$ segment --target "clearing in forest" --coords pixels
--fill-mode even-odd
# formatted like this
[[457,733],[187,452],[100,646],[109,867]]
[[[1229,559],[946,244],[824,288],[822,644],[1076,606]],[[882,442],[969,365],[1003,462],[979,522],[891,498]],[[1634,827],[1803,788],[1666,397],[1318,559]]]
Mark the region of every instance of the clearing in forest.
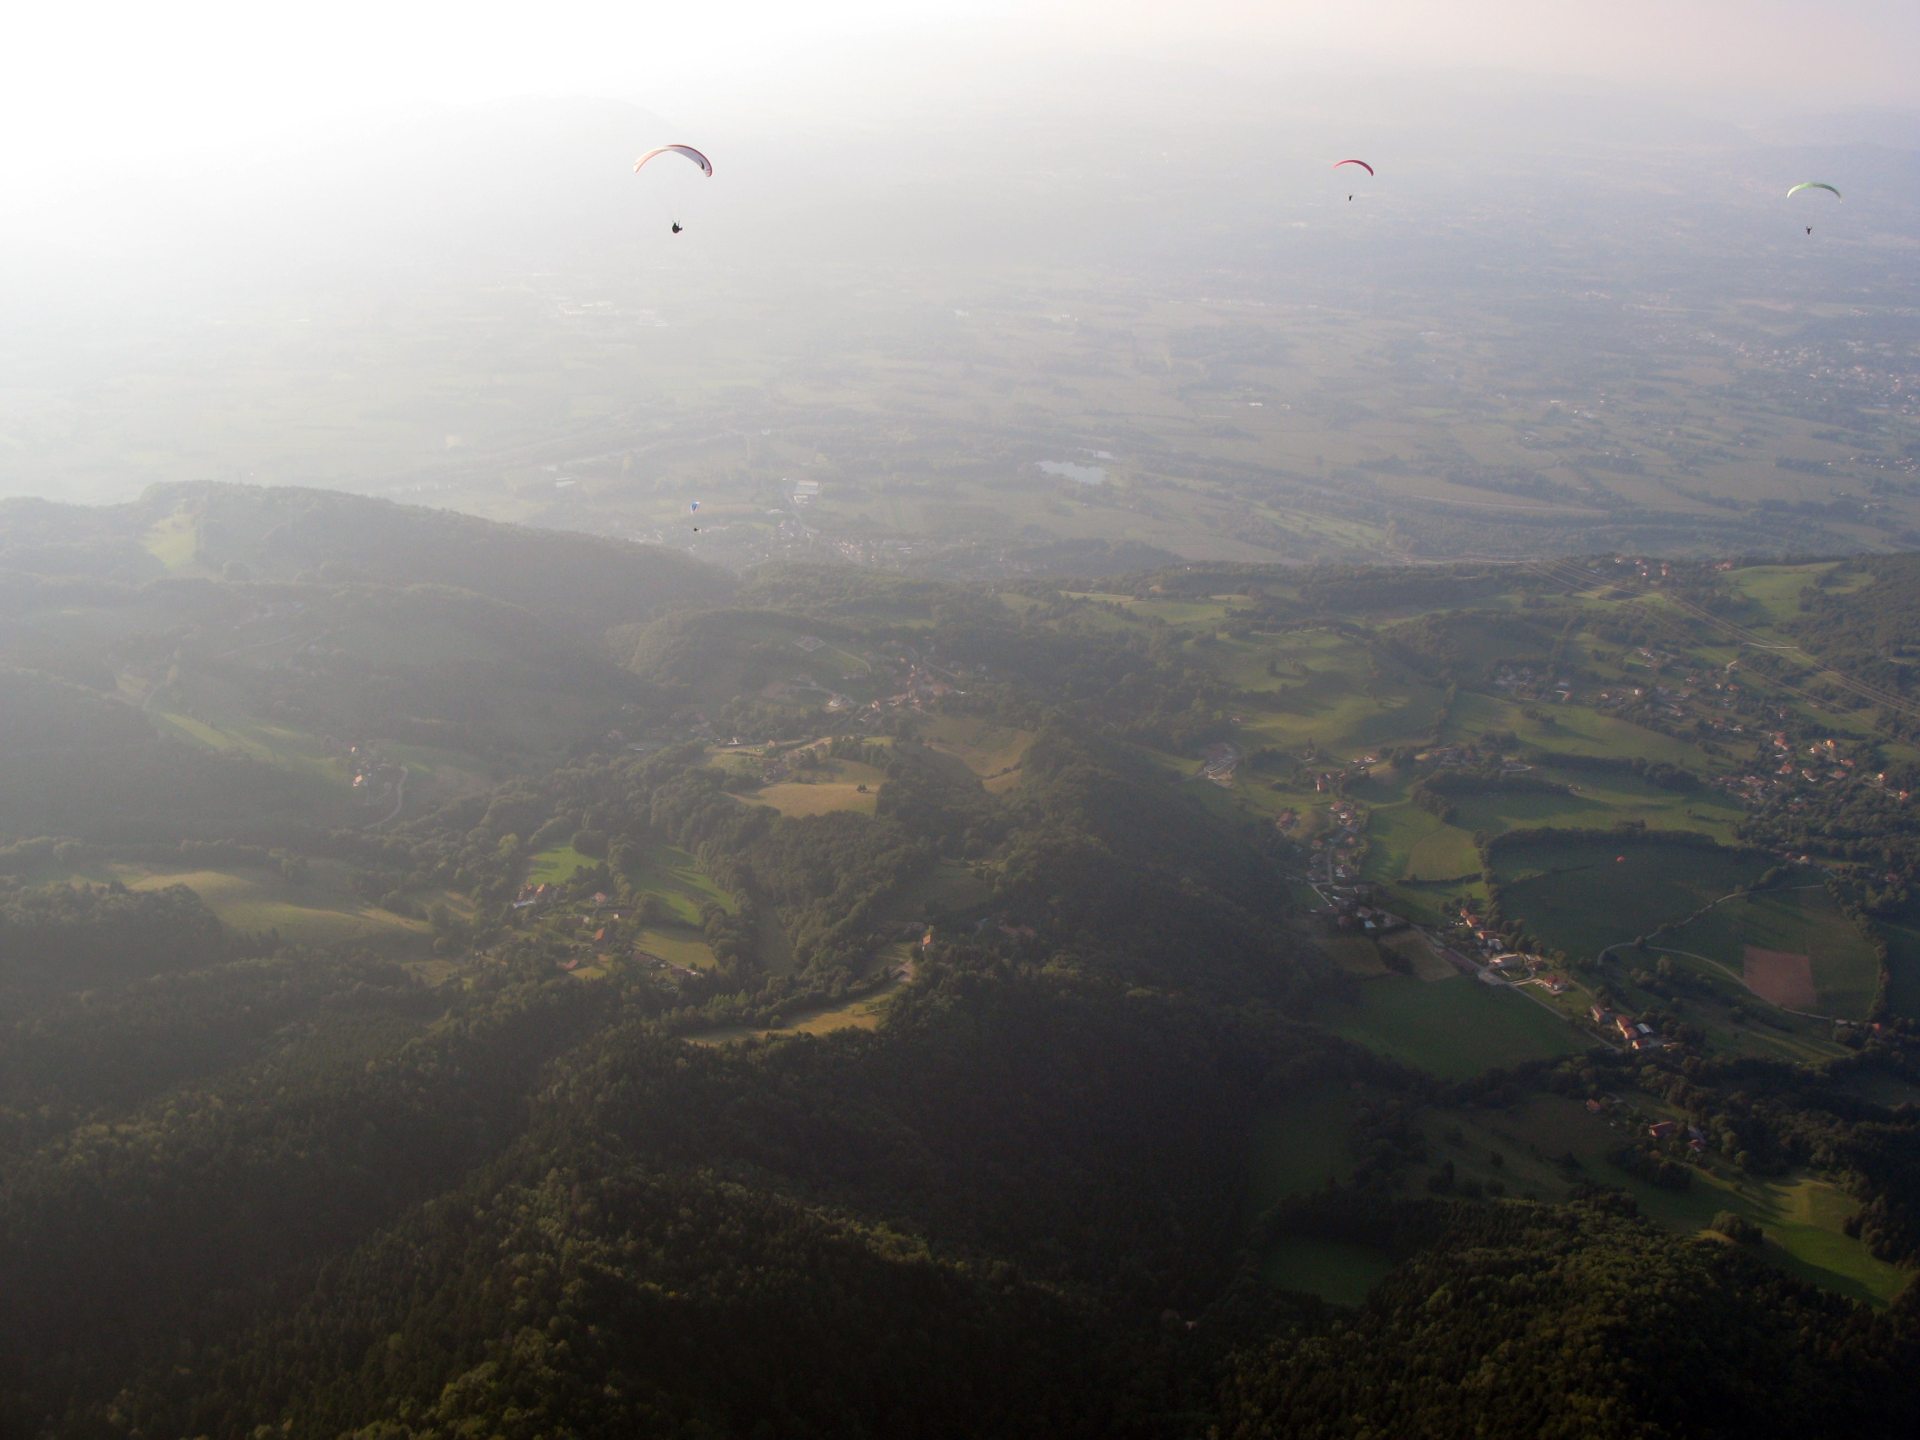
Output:
[[957,759],[996,793],[1018,783],[1018,774],[1025,755],[1034,738],[1034,732],[996,723],[977,717],[941,714],[927,723],[921,733],[929,748]]

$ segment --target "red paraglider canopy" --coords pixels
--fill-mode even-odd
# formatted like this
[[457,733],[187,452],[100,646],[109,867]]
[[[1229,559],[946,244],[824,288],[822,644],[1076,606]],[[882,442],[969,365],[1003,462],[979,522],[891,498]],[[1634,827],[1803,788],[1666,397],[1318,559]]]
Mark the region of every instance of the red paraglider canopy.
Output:
[[1367,162],[1357,159],[1344,159],[1334,163],[1333,169],[1345,165],[1357,165],[1364,169],[1370,176],[1375,174],[1374,168]]

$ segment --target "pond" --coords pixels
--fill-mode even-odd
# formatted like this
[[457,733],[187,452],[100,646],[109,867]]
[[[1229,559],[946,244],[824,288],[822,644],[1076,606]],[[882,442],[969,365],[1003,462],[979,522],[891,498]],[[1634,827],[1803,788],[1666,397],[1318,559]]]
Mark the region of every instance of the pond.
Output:
[[1048,460],[1037,462],[1039,468],[1047,474],[1068,478],[1080,484],[1099,485],[1106,483],[1107,472],[1104,466],[1082,464],[1077,462]]

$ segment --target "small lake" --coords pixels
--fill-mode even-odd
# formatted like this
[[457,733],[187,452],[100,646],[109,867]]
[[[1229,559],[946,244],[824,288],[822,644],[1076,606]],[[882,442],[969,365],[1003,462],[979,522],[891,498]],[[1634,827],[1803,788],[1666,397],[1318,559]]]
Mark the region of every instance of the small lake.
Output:
[[1070,479],[1080,484],[1099,485],[1106,483],[1107,472],[1104,466],[1082,464],[1069,461],[1049,461],[1037,462],[1039,468],[1045,473]]

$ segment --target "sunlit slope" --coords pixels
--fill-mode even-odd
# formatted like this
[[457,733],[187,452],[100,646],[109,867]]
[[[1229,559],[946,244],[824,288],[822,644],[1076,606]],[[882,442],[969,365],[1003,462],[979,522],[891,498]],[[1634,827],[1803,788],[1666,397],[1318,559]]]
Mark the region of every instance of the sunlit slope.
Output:
[[280,581],[307,578],[369,581],[389,585],[433,584],[455,587],[535,610],[599,618],[605,624],[638,619],[676,605],[718,601],[731,592],[725,573],[675,552],[618,540],[497,524],[458,514],[320,490],[224,485],[156,486],[126,512],[149,551],[173,572]]

